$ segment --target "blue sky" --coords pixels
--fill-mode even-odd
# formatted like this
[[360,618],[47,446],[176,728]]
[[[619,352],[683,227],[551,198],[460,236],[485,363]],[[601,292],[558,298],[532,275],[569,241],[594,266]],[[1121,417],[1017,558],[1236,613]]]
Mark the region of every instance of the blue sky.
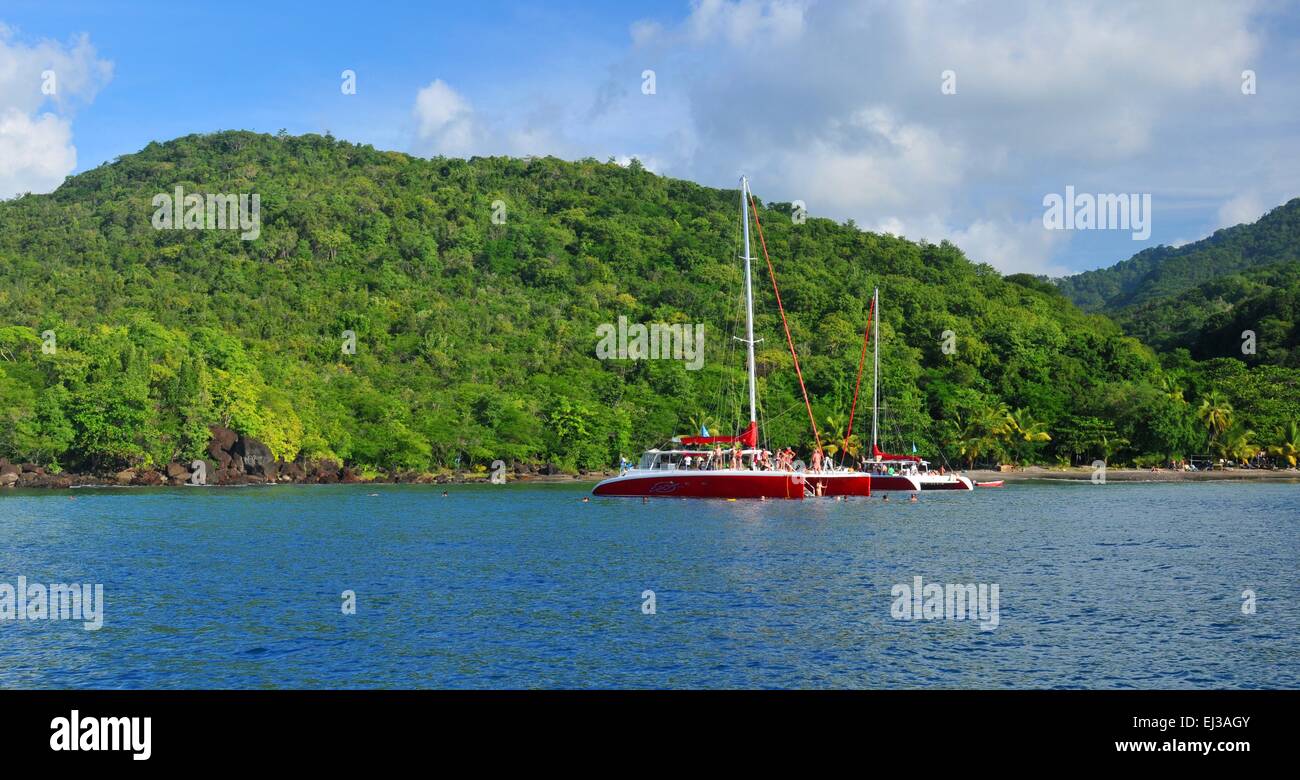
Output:
[[[316,132],[421,155],[528,154],[644,160],[656,172],[725,187],[744,171],[766,200],[805,200],[810,212],[916,238],[953,240],[972,257],[1004,270],[1057,274],[1113,264],[1148,246],[1196,240],[1223,226],[1256,218],[1300,192],[1300,49],[1300,14],[1295,3],[1065,3],[857,2],[853,0],[700,0],[689,2],[308,3],[41,2],[7,0],[0,16],[0,197],[51,190],[66,176],[174,136],[225,129]],[[1151,238],[1136,242],[1128,230],[1045,230],[1043,198],[1070,185],[1087,193],[1150,193]],[[41,74],[52,67],[60,80],[54,97],[40,94]],[[357,73],[356,95],[339,91],[344,68]],[[1257,73],[1255,94],[1240,90],[1245,68]],[[942,91],[945,70],[954,72],[955,95]],[[655,90],[646,94],[644,71],[654,70]]]

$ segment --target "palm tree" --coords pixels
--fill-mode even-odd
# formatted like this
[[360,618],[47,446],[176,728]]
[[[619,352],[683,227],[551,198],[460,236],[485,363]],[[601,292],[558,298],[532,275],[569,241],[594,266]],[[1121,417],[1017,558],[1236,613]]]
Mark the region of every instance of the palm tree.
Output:
[[1212,445],[1216,440],[1232,424],[1233,406],[1215,389],[1207,394],[1200,406],[1197,413],[1198,418],[1207,428],[1209,432],[1209,440]]
[[1000,404],[995,407],[983,407],[969,414],[964,421],[959,413],[950,431],[948,442],[956,451],[959,456],[966,459],[968,468],[973,468],[974,461],[982,456],[997,455],[1001,450],[999,439],[1008,433],[1008,413],[1005,404]]
[[1255,433],[1243,424],[1235,423],[1221,433],[1215,447],[1224,459],[1239,463],[1244,464],[1259,453],[1259,447],[1254,441]]
[[845,416],[837,413],[825,415],[823,422],[824,431],[827,435],[828,440],[836,442],[842,441],[846,428]]
[[700,414],[688,416],[688,420],[692,428],[691,435],[702,435],[702,431],[706,428],[710,429],[710,432],[715,434],[718,429],[716,417],[710,414],[700,413]]
[[861,452],[861,442],[857,434],[853,434],[845,438],[844,434],[847,430],[847,416],[836,413],[824,416],[824,424],[828,443],[823,446],[825,453],[832,457],[841,451],[850,456],[855,457]]
[[1296,467],[1300,456],[1300,424],[1294,419],[1279,429],[1275,435],[1274,443],[1268,447],[1269,454],[1277,456],[1292,467]]
[[1010,438],[1012,446],[1020,460],[1026,460],[1033,455],[1039,443],[1051,440],[1051,435],[1047,432],[1045,423],[1034,419],[1029,411],[1019,408],[1006,416],[1006,435]]
[[1183,388],[1177,382],[1168,376],[1163,376],[1159,382],[1159,388],[1166,397],[1175,402],[1181,404],[1186,404]]

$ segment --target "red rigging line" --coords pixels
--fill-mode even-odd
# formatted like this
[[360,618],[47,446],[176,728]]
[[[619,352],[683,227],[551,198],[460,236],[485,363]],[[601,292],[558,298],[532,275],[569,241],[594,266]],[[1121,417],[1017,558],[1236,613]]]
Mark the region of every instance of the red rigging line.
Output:
[[755,199],[751,193],[750,199],[756,227],[761,246],[773,285],[775,295],[788,344],[790,349],[801,390],[819,451],[822,445],[814,417],[795,348],[779,291],[773,267],[769,256],[759,218]]
[[847,452],[847,444],[852,432],[857,401],[859,396],[859,391],[865,364],[865,359],[870,339],[875,306],[875,296],[871,300],[867,324],[864,334],[864,339],[855,386],[850,415],[844,439],[842,451]]

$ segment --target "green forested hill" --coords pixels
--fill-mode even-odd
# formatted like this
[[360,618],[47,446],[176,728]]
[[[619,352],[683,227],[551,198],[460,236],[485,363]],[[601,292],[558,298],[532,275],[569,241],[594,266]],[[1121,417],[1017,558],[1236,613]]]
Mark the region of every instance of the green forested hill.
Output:
[[1176,248],[1161,246],[1145,250],[1111,267],[1082,273],[1057,281],[1063,292],[1078,305],[1087,310],[1114,311],[1172,297],[1220,277],[1285,262],[1300,262],[1300,197],[1272,210],[1255,223],[1239,225],[1217,231],[1208,238]]
[[[737,193],[656,176],[635,165],[546,159],[420,159],[318,136],[287,137],[228,132],[160,143],[70,179],[54,193],[0,204],[0,456],[76,470],[157,464],[201,454],[216,423],[264,441],[281,460],[337,458],[367,469],[427,469],[508,460],[599,469],[708,420],[711,429],[731,430],[741,416],[742,353],[735,342],[742,303]],[[760,213],[820,425],[837,430],[847,415],[871,287],[882,288],[887,445],[943,452],[950,458],[1040,460],[1192,454],[1206,449],[1197,403],[1236,367],[1158,357],[1107,319],[1077,310],[1054,286],[970,263],[955,246],[919,244],[815,218],[793,225],[787,205],[767,203]],[[761,403],[771,444],[803,446],[812,440],[762,261],[756,271]],[[622,316],[632,322],[705,323],[707,359],[697,372],[676,361],[615,361],[596,358],[597,328]],[[154,196],[180,187],[191,193],[257,193],[261,200],[261,236],[244,242],[234,230],[154,230]],[[1227,402],[1263,436],[1299,413],[1295,375],[1283,372]],[[356,354],[343,353],[344,330],[356,332]],[[955,333],[956,354],[941,350],[945,329]]]
[[[1146,250],[1116,265],[1058,280],[1059,288],[1079,306],[1109,314],[1128,333],[1161,350],[1187,348],[1196,358],[1234,357],[1250,363],[1300,367],[1300,332],[1296,327],[1300,306],[1300,197],[1269,212],[1257,222],[1220,230],[1207,239],[1177,248],[1161,247]],[[1243,331],[1255,333],[1254,354],[1242,353]]]
[[[1186,348],[1196,358],[1234,357],[1251,364],[1264,363],[1300,369],[1300,261],[1260,267],[1219,277],[1175,295],[1118,310],[1113,316],[1126,331],[1158,349]],[[1253,352],[1243,352],[1243,332],[1254,333]]]

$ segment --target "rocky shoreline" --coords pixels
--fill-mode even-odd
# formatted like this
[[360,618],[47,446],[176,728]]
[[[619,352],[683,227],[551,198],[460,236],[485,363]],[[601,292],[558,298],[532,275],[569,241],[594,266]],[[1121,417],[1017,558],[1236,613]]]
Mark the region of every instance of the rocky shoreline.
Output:
[[[330,460],[277,461],[265,443],[220,426],[212,426],[206,457],[202,461],[174,462],[152,468],[131,468],[105,473],[52,473],[34,463],[14,464],[0,457],[0,488],[49,488],[60,489],[95,486],[146,487],[198,485],[225,486],[284,484],[344,484],[367,483],[413,484],[463,484],[488,482],[489,472],[431,472],[411,471],[367,472]],[[1256,481],[1300,481],[1298,470],[1232,469],[1193,472],[1113,468],[1106,471],[1107,482],[1199,482],[1233,480]],[[1032,466],[1007,470],[976,470],[963,473],[976,481],[1026,481],[1031,480],[1092,481],[1093,470],[1082,466],[1063,469]],[[612,471],[583,471],[576,474],[566,473],[552,464],[540,467],[517,463],[510,465],[503,476],[507,481],[556,482],[587,481],[593,482],[616,473]]]
[[[264,443],[221,426],[211,426],[212,436],[204,459],[187,463],[175,462],[152,468],[130,468],[106,473],[51,473],[35,463],[14,464],[0,457],[0,488],[47,488],[62,489],[93,486],[146,487],[173,486],[227,486],[285,484],[343,484],[366,483],[449,484],[487,482],[490,475],[486,473],[401,471],[370,473],[330,460],[284,462],[276,459]],[[563,473],[555,466],[534,467],[515,463],[504,476],[511,481],[566,481],[603,478],[604,473],[588,472],[572,475]]]

